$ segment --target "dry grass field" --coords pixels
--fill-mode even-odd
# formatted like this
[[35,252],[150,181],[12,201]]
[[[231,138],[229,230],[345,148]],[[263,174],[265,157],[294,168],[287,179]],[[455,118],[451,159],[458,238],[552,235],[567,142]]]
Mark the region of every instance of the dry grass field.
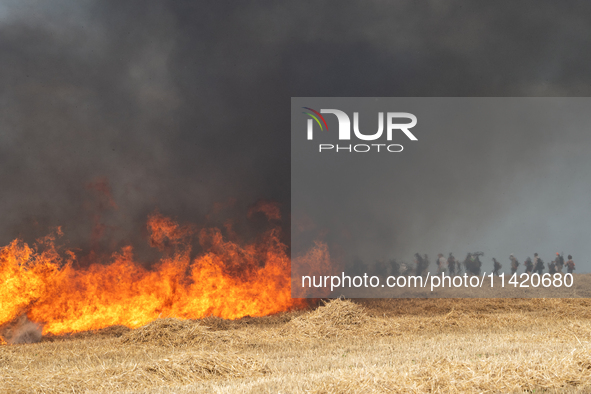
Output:
[[136,330],[119,327],[61,337],[44,337],[40,343],[0,346],[0,393],[388,393],[392,392],[411,393],[501,392],[556,393],[591,392],[591,299],[381,299],[377,300],[335,300],[311,310],[287,313],[263,318],[249,318],[233,321],[210,318],[198,321],[183,321],[170,318],[158,320]]

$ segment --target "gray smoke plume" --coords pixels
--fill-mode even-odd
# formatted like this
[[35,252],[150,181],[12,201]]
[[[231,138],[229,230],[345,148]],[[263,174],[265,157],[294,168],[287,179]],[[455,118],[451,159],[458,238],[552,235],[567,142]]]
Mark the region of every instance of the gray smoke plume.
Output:
[[[146,246],[144,226],[147,215],[155,209],[186,222],[201,222],[214,204],[234,198],[244,207],[260,198],[280,201],[284,210],[290,206],[289,97],[326,96],[424,96],[589,95],[589,3],[575,3],[568,9],[553,1],[498,1],[490,3],[396,1],[258,2],[143,0],[0,0],[0,182],[2,186],[0,244],[6,244],[19,235],[29,241],[48,232],[50,227],[61,226],[72,247],[114,249],[127,242]],[[493,220],[498,212],[514,208],[481,192],[479,202],[491,208],[480,220]],[[425,186],[445,188],[438,171],[420,180]],[[487,160],[481,164],[484,173],[497,172],[498,160]],[[398,229],[415,224],[415,217],[399,215]],[[394,251],[407,240],[402,235],[387,239]],[[524,164],[515,180],[525,179],[533,164]],[[485,186],[485,178],[471,179],[475,191]],[[434,211],[428,219],[455,225]],[[572,209],[578,211],[587,200],[579,194]],[[473,142],[479,144],[491,137],[474,132]],[[515,143],[526,145],[532,136],[522,134]],[[104,184],[111,197],[90,185]],[[568,158],[560,157],[559,166],[570,166]],[[435,199],[435,193],[425,193],[421,199]]]

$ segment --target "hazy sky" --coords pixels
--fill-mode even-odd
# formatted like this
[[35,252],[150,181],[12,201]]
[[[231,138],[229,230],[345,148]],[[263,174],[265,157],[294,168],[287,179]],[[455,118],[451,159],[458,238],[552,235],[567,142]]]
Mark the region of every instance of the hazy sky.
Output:
[[[557,252],[576,256],[579,270],[589,270],[591,214],[591,158],[587,152],[591,141],[591,98],[374,98],[358,99],[336,98],[299,98],[292,101],[292,212],[294,220],[294,251],[304,254],[311,243],[309,233],[322,234],[333,250],[340,250],[350,263],[356,256],[369,264],[378,259],[401,258],[410,263],[415,252],[430,254],[433,261],[437,253],[453,253],[462,260],[470,252],[484,251],[484,269],[490,272],[494,256],[509,270],[508,257],[511,252],[521,261],[536,252],[549,263]],[[419,141],[411,141],[401,132],[393,133],[393,140],[388,142],[385,136],[371,142],[359,140],[353,136],[350,141],[338,141],[335,115],[325,114],[329,132],[317,127],[312,142],[306,136],[307,117],[300,108],[307,106],[314,108],[337,108],[352,116],[353,112],[359,113],[360,128],[366,135],[376,132],[378,112],[411,112],[419,121],[411,130]],[[372,143],[403,144],[404,150],[399,153],[377,152],[375,148],[367,153],[319,151],[318,144],[337,144],[341,146]],[[298,231],[303,221],[308,221],[308,229],[302,233]]]
[[[201,222],[214,203],[234,198],[244,207],[261,198],[278,200],[286,213],[290,203],[290,98],[314,96],[416,96],[590,96],[589,48],[591,3],[541,1],[474,3],[451,1],[279,2],[108,0],[0,0],[0,218],[0,243],[5,244],[18,235],[28,239],[44,234],[50,226],[60,225],[73,244],[87,248],[94,220],[104,223],[113,242],[143,242],[142,230],[147,214],[155,209],[186,222]],[[118,209],[104,203],[89,184],[107,181]]]

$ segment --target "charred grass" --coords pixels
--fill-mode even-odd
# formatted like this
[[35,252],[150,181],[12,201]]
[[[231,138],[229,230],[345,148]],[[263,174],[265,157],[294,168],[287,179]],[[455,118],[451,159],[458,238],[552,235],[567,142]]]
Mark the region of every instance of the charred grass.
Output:
[[591,301],[584,299],[389,299],[385,300],[334,300],[307,311],[294,312],[261,318],[249,318],[233,321],[212,318],[197,320],[160,319],[135,330],[118,327],[57,337],[44,337],[40,343],[0,346],[0,393],[362,393],[384,392],[423,393],[484,392],[570,393],[591,391]]

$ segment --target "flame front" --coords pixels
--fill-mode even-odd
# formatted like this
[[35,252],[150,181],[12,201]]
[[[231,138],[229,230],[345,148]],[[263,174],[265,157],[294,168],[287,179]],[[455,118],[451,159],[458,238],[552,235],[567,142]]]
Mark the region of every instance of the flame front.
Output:
[[30,320],[44,324],[43,334],[58,334],[96,329],[117,325],[135,328],[161,317],[169,316],[195,319],[211,316],[233,319],[249,316],[262,316],[305,306],[305,300],[291,298],[290,283],[290,260],[287,254],[287,246],[279,240],[279,228],[272,228],[262,235],[259,241],[244,245],[225,239],[218,228],[203,229],[196,234],[204,252],[192,259],[189,238],[194,234],[192,230],[160,215],[152,215],[148,222],[152,246],[162,249],[163,257],[152,269],[147,269],[134,260],[132,247],[128,246],[111,256],[109,264],[92,264],[85,268],[75,268],[76,256],[68,251],[65,258],[57,252],[54,237],[46,237],[32,247],[17,239],[0,251],[0,326],[25,313]]

